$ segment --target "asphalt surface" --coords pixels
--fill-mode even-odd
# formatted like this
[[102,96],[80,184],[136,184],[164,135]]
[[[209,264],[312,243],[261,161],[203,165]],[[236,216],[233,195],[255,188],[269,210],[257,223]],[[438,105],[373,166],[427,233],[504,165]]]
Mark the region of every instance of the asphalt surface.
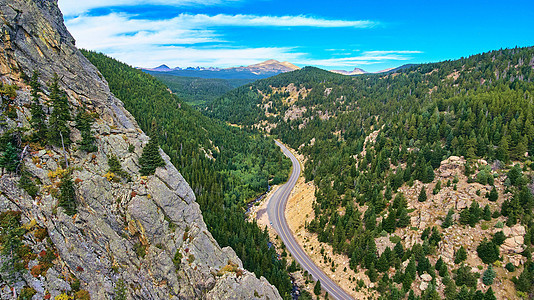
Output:
[[288,181],[277,190],[269,201],[267,208],[268,216],[272,226],[278,233],[286,247],[296,261],[316,280],[320,280],[322,288],[327,291],[330,296],[336,299],[354,299],[333,281],[317,266],[313,262],[297,242],[288,226],[285,215],[285,208],[291,192],[295,185],[300,175],[301,169],[300,163],[292,153],[282,144],[277,141],[275,142],[281,149],[285,155],[291,159],[293,168],[291,175]]

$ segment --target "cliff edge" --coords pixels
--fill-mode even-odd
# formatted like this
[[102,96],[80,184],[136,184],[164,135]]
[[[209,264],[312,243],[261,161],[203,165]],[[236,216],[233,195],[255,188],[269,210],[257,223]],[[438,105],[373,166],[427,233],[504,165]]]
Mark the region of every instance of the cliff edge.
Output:
[[[23,253],[17,256],[23,264],[18,270],[11,265],[13,251],[6,251],[7,240],[2,241],[2,251],[0,276],[0,299],[12,299],[13,295],[33,295],[33,299],[53,299],[59,295],[88,295],[93,299],[229,299],[280,298],[278,291],[263,278],[258,279],[244,268],[232,248],[220,248],[207,229],[192,190],[164,152],[160,150],[166,164],[150,176],[140,176],[138,159],[149,139],[141,130],[134,119],[124,108],[120,100],[113,96],[101,74],[75,47],[75,41],[66,28],[56,0],[0,0],[0,83],[17,89],[15,96],[2,95],[2,117],[0,133],[3,137],[11,135],[18,143],[21,166],[37,185],[37,195],[31,196],[20,187],[21,171],[4,173],[0,178],[0,222],[13,215]],[[65,149],[49,145],[39,147],[29,142],[32,98],[28,78],[35,71],[40,72],[39,81],[43,87],[40,103],[48,120],[51,112],[48,84],[57,73],[60,88],[66,92],[73,120],[76,111],[87,110],[96,116],[92,129],[98,151],[89,153],[80,149],[81,134],[74,121],[69,121],[72,144]],[[70,217],[58,203],[57,193],[61,176],[67,171],[66,164],[74,182],[77,213]],[[110,180],[108,173],[108,159],[113,156],[119,158],[120,164],[132,180]],[[4,221],[1,236],[11,231]]]

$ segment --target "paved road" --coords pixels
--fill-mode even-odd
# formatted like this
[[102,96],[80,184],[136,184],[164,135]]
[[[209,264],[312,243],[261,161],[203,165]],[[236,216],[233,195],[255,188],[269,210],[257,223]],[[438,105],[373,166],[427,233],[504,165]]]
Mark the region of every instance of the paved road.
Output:
[[285,209],[289,196],[297,181],[300,175],[301,169],[299,161],[296,158],[284,145],[276,141],[276,143],[281,149],[285,155],[291,159],[293,168],[291,175],[288,181],[277,190],[270,200],[268,204],[267,210],[270,222],[281,238],[287,249],[301,266],[316,280],[320,280],[322,288],[328,292],[328,294],[336,299],[352,299],[352,297],[348,294],[339,286],[335,283],[317,266],[313,262],[307,255],[295,239],[291,230],[290,230],[285,217]]

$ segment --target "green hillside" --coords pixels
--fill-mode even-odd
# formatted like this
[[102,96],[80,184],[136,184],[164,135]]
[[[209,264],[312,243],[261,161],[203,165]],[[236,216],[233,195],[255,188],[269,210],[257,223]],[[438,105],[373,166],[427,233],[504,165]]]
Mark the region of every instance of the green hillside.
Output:
[[189,77],[177,76],[168,74],[161,72],[154,72],[148,71],[148,73],[154,76],[164,84],[183,101],[191,105],[200,105],[211,102],[233,89],[251,82],[255,79],[231,79],[209,78]]
[[[435,264],[435,260],[443,254],[436,251],[445,227],[412,228],[423,241],[405,249],[394,235],[410,231],[410,217],[417,218],[421,212],[408,207],[406,199],[399,189],[409,190],[415,182],[420,182],[424,188],[438,191],[442,186],[454,193],[452,180],[441,182],[436,172],[442,161],[452,156],[462,156],[467,160],[463,167],[467,185],[492,190],[503,178],[502,190],[496,203],[489,197],[484,229],[475,230],[488,237],[492,230],[486,226],[502,220],[508,227],[518,223],[526,228],[523,256],[526,261],[516,273],[518,277],[512,281],[519,295],[532,296],[534,292],[534,267],[530,254],[534,241],[532,175],[534,144],[534,47],[498,50],[452,61],[417,65],[389,74],[369,74],[349,77],[310,67],[255,82],[232,91],[211,103],[205,114],[225,121],[249,126],[263,122],[270,132],[307,157],[304,174],[307,180],[313,180],[316,187],[315,219],[309,223],[307,229],[318,234],[319,241],[331,244],[336,252],[348,255],[352,270],[363,268],[371,281],[379,281],[377,290],[386,298],[399,299],[409,292],[416,273],[432,275],[434,287],[423,292],[423,298],[463,299],[455,296],[478,297],[482,293],[489,293],[486,288],[476,293],[476,277],[460,261],[449,265]],[[472,208],[452,211],[455,228],[470,230],[482,221],[482,208],[473,200]],[[382,236],[392,238],[397,244],[394,251],[378,252],[374,240]],[[477,255],[486,264],[489,249],[500,248],[492,241],[479,243]],[[436,278],[448,289],[436,288]],[[490,163],[485,167],[480,159]],[[419,200],[426,201],[426,195]]]
[[242,260],[245,268],[267,278],[276,287],[284,298],[289,298],[292,287],[286,268],[286,259],[278,261],[274,247],[269,247],[269,236],[254,223],[246,222],[244,215],[244,204],[267,190],[269,184],[276,184],[287,179],[291,163],[280,151],[273,140],[251,130],[243,130],[206,117],[169,92],[163,84],[150,75],[99,53],[82,51],[85,56],[96,66],[108,82],[111,90],[124,103],[125,107],[136,119],[143,130],[158,139],[162,149],[170,156],[171,160],[193,189],[209,230],[222,247],[231,246]]

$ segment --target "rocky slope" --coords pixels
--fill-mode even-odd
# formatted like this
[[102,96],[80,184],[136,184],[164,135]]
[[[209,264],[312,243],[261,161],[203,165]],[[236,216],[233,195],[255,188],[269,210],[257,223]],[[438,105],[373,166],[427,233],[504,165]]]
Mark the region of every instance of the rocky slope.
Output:
[[[227,299],[280,298],[278,291],[263,278],[258,279],[251,273],[242,269],[242,263],[231,248],[220,248],[207,229],[194,194],[187,183],[161,150],[166,166],[157,169],[155,175],[146,177],[139,175],[138,159],[148,138],[139,128],[135,120],[123,107],[122,103],[111,94],[105,81],[96,69],[75,49],[75,41],[66,29],[56,1],[34,0],[0,0],[1,33],[0,81],[18,88],[11,105],[16,108],[16,116],[3,114],[4,120],[0,133],[4,135],[14,128],[29,127],[31,91],[24,79],[35,71],[40,72],[40,80],[44,87],[57,72],[61,87],[68,95],[71,111],[77,111],[83,107],[98,114],[93,129],[99,151],[90,154],[79,150],[80,135],[71,122],[73,143],[64,154],[62,149],[50,145],[40,149],[33,145],[26,151],[22,162],[25,168],[40,184],[38,194],[34,199],[19,187],[19,173],[6,173],[0,179],[0,211],[21,211],[22,242],[28,250],[27,265],[10,280],[10,274],[2,271],[0,283],[0,299],[10,299],[24,291],[34,293],[33,299],[50,299],[62,294],[90,295],[93,299],[119,299],[125,294],[128,299],[155,299],[186,298]],[[75,183],[77,213],[70,218],[57,203],[57,186],[64,171],[61,167],[65,154]],[[110,154],[120,158],[122,167],[133,179],[128,182],[116,182],[105,177]],[[45,91],[41,100],[45,112],[50,112]],[[31,132],[22,130],[20,137],[24,140]],[[2,265],[9,261],[9,257],[2,257]]]

